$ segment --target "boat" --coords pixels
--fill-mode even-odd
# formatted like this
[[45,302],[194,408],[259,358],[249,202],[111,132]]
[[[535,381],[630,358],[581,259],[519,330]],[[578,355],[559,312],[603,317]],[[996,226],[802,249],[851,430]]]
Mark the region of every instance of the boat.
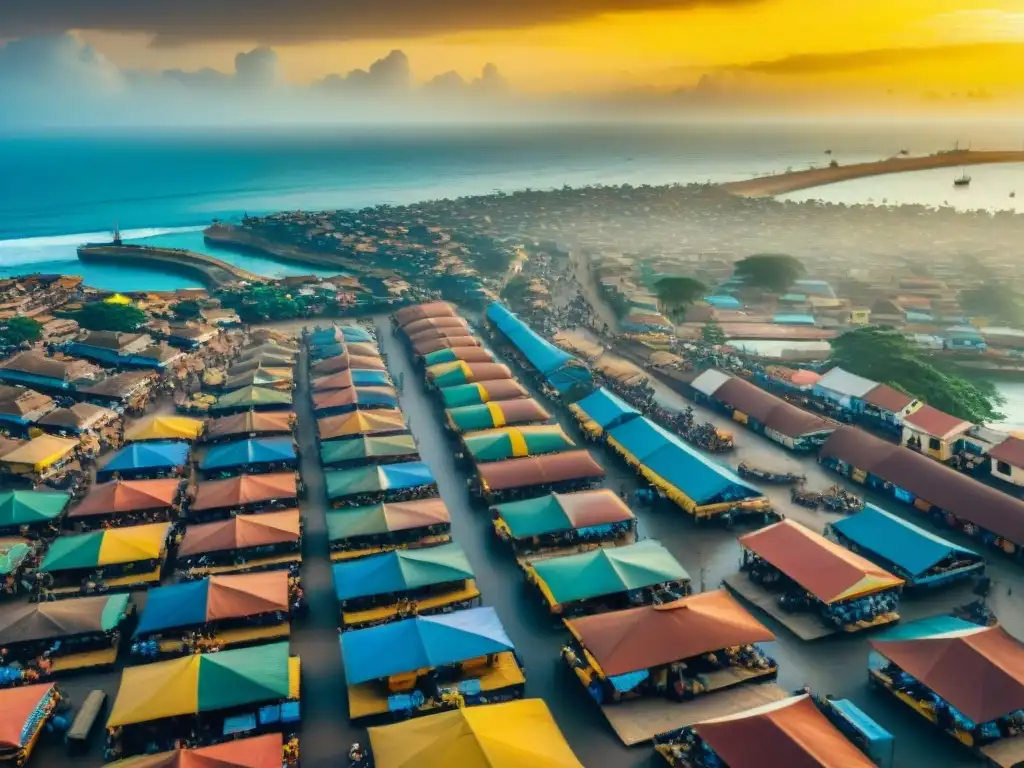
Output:
[[965,187],[970,185],[972,179],[970,175],[966,174],[966,172],[962,172],[960,176],[954,179],[954,187]]
[[741,462],[738,467],[738,472],[741,477],[745,478],[758,480],[762,482],[782,484],[802,483],[806,481],[806,476],[791,472],[781,473],[763,469]]

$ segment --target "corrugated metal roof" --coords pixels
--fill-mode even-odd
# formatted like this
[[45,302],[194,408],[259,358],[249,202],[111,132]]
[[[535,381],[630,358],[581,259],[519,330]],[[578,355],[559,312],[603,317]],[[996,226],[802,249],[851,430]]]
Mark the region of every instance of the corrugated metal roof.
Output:
[[815,387],[825,389],[839,394],[856,398],[862,398],[878,385],[878,382],[856,375],[837,367],[832,369],[822,376]]
[[709,397],[713,396],[714,392],[733,377],[716,369],[709,369],[698,376],[691,382],[691,386],[697,391]]

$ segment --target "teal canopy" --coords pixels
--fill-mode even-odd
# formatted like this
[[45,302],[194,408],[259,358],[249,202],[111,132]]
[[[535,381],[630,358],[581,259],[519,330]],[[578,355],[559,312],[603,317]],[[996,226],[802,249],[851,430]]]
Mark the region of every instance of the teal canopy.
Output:
[[473,578],[473,571],[462,548],[455,542],[433,547],[393,551],[358,559],[338,562],[333,565],[333,574],[338,600],[399,593],[439,584],[461,581]]
[[60,516],[64,511],[70,500],[70,495],[66,493],[45,491],[13,490],[0,493],[0,528],[44,523]]

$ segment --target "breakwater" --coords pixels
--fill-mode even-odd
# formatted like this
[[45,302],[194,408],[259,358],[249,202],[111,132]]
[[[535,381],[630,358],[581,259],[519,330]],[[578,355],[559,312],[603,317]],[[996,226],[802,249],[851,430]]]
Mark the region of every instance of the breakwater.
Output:
[[238,282],[266,282],[267,278],[247,271],[210,256],[182,249],[110,243],[80,246],[77,251],[78,258],[83,261],[104,262],[110,264],[151,264],[166,270],[171,270],[198,278],[206,287],[213,288]]
[[771,197],[823,185],[879,175],[987,164],[1024,163],[1024,151],[1010,150],[990,151],[954,150],[925,156],[915,157],[898,156],[877,161],[824,167],[783,173],[740,181],[721,184],[721,188],[733,194],[745,197]]
[[286,262],[323,269],[337,269],[339,273],[366,271],[366,266],[353,259],[346,258],[338,255],[314,252],[297,245],[269,240],[242,227],[221,223],[215,223],[203,231],[205,241],[211,244],[242,251],[248,251]]

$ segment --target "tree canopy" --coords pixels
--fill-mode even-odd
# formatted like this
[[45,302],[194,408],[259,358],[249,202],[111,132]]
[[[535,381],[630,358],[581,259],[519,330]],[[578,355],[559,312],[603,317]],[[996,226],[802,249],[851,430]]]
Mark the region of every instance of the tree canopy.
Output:
[[90,330],[124,332],[131,332],[136,330],[146,322],[147,318],[146,314],[136,306],[129,304],[121,304],[102,301],[87,304],[77,311],[68,313],[68,317],[75,320],[83,328]]
[[896,330],[873,327],[865,327],[849,331],[832,341],[831,363],[853,373],[891,386],[936,408],[959,418],[979,424],[1002,419],[997,409],[1005,402],[989,382],[967,380],[954,365],[916,346]]
[[693,278],[681,276],[667,276],[658,280],[654,286],[660,303],[675,319],[685,315],[686,306],[703,297],[708,289],[703,283]]
[[726,344],[727,340],[725,333],[719,323],[714,320],[710,320],[704,324],[702,331],[702,341],[708,345],[717,346]]
[[959,297],[960,306],[967,314],[987,317],[1008,325],[1017,325],[1024,321],[1024,297],[1005,284],[988,282],[962,291]]
[[753,255],[740,260],[734,266],[734,275],[742,280],[748,286],[760,288],[776,293],[783,293],[797,280],[805,274],[806,270],[802,262],[791,255],[766,253]]
[[241,292],[225,292],[221,298],[223,306],[235,309],[242,321],[248,323],[293,319],[308,316],[310,304],[315,303],[315,299],[303,296],[293,296],[284,287],[276,285],[251,287]]
[[0,326],[0,346],[17,346],[23,343],[38,341],[42,335],[42,324],[30,317],[17,316],[10,319]]
[[176,317],[185,320],[194,319],[200,317],[201,307],[199,302],[194,300],[184,300],[171,305],[170,309]]

